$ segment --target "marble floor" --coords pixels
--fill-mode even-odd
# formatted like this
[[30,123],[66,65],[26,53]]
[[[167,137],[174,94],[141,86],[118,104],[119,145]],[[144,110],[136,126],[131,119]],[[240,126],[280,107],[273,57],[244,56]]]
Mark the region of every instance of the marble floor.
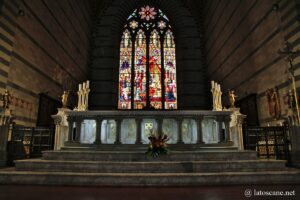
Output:
[[[60,200],[132,200],[158,200],[162,199],[167,200],[237,200],[249,199],[251,200],[262,199],[300,199],[300,185],[287,185],[283,186],[275,185],[237,186],[216,186],[194,187],[118,187],[78,187],[34,186],[12,185],[0,185],[0,199],[3,200]],[[288,191],[296,195],[288,196],[253,196],[254,189],[256,192],[261,191]],[[252,197],[245,197],[245,192],[249,191],[249,188],[252,193]]]

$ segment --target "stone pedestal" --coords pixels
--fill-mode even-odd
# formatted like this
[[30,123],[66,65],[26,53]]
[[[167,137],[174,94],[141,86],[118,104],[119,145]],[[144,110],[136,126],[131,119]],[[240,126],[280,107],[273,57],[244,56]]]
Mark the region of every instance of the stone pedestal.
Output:
[[233,141],[234,147],[238,147],[238,150],[244,150],[243,136],[243,132],[242,125],[246,117],[247,116],[240,113],[240,109],[238,108],[229,108],[229,110],[235,112],[231,115],[230,128],[230,133],[232,141]]
[[289,129],[291,146],[291,160],[292,166],[300,168],[300,125],[297,116],[290,110],[288,111],[288,116],[287,120],[289,125]]
[[61,148],[68,139],[68,133],[69,129],[68,124],[67,117],[65,112],[70,110],[66,108],[59,108],[57,114],[52,116],[52,117],[54,120],[56,126],[55,131],[55,135],[54,150],[60,150]]
[[1,111],[0,116],[0,167],[6,166],[7,162],[7,142],[8,138],[9,130],[10,125],[13,118],[11,112],[12,111],[8,109],[4,109],[6,110]]
[[294,125],[290,126],[290,131],[291,149],[291,157],[292,165],[295,167],[300,168],[300,126],[298,125]]

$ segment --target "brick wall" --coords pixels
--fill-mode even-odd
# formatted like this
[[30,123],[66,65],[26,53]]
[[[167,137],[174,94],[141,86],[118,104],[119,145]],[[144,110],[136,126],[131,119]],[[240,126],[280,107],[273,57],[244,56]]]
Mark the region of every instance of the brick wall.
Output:
[[37,118],[40,93],[45,93],[54,99],[59,100],[62,93],[63,89],[70,89],[74,92],[77,88],[77,83],[87,79],[88,71],[89,51],[91,32],[92,27],[91,12],[92,8],[88,1],[72,0],[41,0],[37,1],[25,0],[5,0],[0,18],[0,92],[3,93],[4,89],[8,89],[13,95],[13,100],[11,108],[16,116],[16,123],[31,126],[35,125]]

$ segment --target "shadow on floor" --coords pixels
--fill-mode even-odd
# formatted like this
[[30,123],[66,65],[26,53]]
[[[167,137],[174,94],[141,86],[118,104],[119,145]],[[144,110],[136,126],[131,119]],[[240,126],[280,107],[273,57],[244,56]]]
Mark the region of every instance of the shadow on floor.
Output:
[[[295,186],[295,185],[280,186],[276,185],[268,186],[267,185],[261,186],[258,185],[254,186],[211,186],[189,187],[80,187],[58,186],[39,186],[7,185],[0,185],[0,199],[3,200],[76,200],[149,200],[147,199],[158,200],[162,199],[167,200],[240,200],[247,199],[251,200],[262,199],[285,199],[289,200],[296,199],[300,199],[300,185]],[[271,196],[267,195],[263,196],[256,196],[260,192],[288,192],[291,196]],[[251,193],[251,197],[245,197],[245,190],[247,194]]]

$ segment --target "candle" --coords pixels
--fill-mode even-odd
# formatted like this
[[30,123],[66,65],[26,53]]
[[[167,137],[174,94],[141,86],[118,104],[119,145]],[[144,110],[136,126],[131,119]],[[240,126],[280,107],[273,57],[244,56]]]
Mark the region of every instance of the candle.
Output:
[[79,84],[79,90],[80,92],[82,88],[82,84]]
[[86,89],[86,83],[84,81],[83,85],[83,89]]
[[90,81],[88,79],[87,81],[87,89],[89,89],[90,85]]
[[211,87],[214,88],[214,81],[211,81]]

